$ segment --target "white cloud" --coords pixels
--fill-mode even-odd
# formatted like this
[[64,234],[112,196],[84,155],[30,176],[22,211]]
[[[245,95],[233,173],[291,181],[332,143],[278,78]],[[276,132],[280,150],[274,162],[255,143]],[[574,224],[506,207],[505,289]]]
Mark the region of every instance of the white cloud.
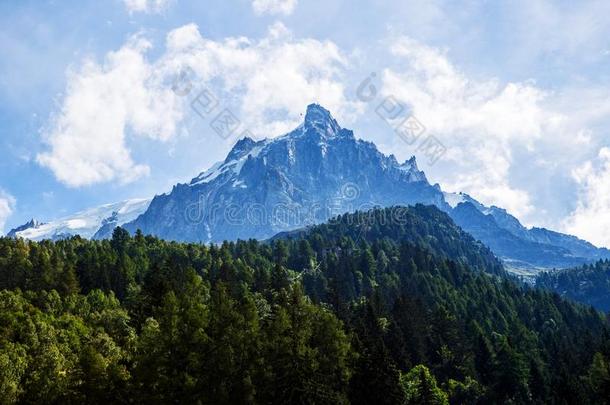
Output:
[[566,231],[575,234],[600,246],[610,247],[610,148],[605,147],[600,150],[597,161],[588,161],[573,171],[573,177],[580,189],[579,197],[576,209],[571,214],[564,224]]
[[0,189],[0,234],[2,233],[7,220],[13,213],[15,208],[16,201],[14,197]]
[[51,150],[38,155],[37,161],[54,172],[57,179],[69,186],[76,187],[115,180],[125,184],[149,173],[149,167],[134,162],[126,145],[126,138],[128,129],[134,134],[162,140],[166,140],[175,134],[176,122],[182,117],[178,107],[178,98],[162,81],[144,57],[151,44],[140,37],[133,37],[119,51],[108,53],[103,63],[97,63],[93,60],[85,60],[80,69],[68,73],[68,85],[61,109],[52,120],[44,134]]
[[280,22],[269,27],[267,36],[259,40],[244,38],[228,38],[222,41],[212,41],[201,36],[196,25],[192,24],[177,29],[169,33],[167,39],[167,53],[162,62],[166,70],[175,71],[181,66],[188,66],[195,72],[199,86],[209,87],[230,106],[244,123],[255,135],[270,137],[284,133],[294,128],[298,123],[306,105],[312,102],[319,102],[336,113],[340,117],[351,110],[352,104],[346,100],[342,74],[347,65],[347,60],[336,45],[329,41],[319,41],[311,39],[295,39],[287,28]]
[[530,193],[522,187],[516,186],[511,180],[511,174],[514,167],[514,150],[519,149],[536,151],[535,145],[547,142],[551,136],[555,142],[564,146],[581,141],[586,137],[574,138],[566,125],[566,116],[546,106],[550,95],[530,82],[522,82],[501,84],[497,79],[481,80],[472,80],[456,68],[448,59],[445,51],[430,47],[406,37],[401,37],[393,42],[391,53],[400,59],[401,64],[385,70],[383,76],[383,94],[392,95],[410,106],[414,115],[426,126],[428,133],[437,136],[449,149],[444,167],[435,173],[447,189],[465,191],[486,203],[504,207],[514,214],[522,217],[532,213],[534,209]]
[[[132,38],[119,50],[108,54],[102,64],[89,59],[78,69],[69,73],[67,90],[59,113],[54,117],[45,133],[50,149],[36,157],[39,163],[51,169],[60,182],[75,187],[108,181],[131,182],[148,173],[150,168],[134,161],[126,142],[128,137],[141,136],[164,141],[174,137],[185,113],[194,119],[199,119],[194,112],[185,110],[200,88],[207,87],[220,98],[224,107],[229,107],[255,135],[274,136],[292,129],[300,120],[300,115],[308,103],[320,102],[340,115],[349,112],[350,104],[346,99],[341,73],[347,61],[333,42],[308,39],[295,39],[283,25],[278,23],[270,27],[266,37],[256,40],[240,37],[214,41],[202,37],[196,25],[190,24],[168,32],[165,52],[155,61],[148,61],[145,54],[152,44],[137,36]],[[193,91],[186,97],[180,97],[171,90],[172,82],[183,68],[189,66],[195,74]]]
[[195,25],[185,26],[171,32],[167,40],[167,55],[164,62],[169,71],[174,70],[179,66],[188,66],[192,68],[201,84],[212,88],[230,107],[234,107],[239,117],[250,130],[257,135],[268,137],[279,135],[294,128],[300,121],[306,105],[312,102],[320,102],[340,117],[351,110],[352,105],[346,98],[342,74],[348,61],[333,42],[308,39],[295,39],[281,22],[271,26],[266,37],[257,41],[244,38],[228,38],[223,41],[214,41],[203,38]]
[[609,33],[609,28],[604,17],[610,12],[610,4],[603,0],[591,0],[579,2],[555,2],[546,0],[536,1],[519,0],[513,3],[513,7],[505,8],[511,20],[520,22],[504,26],[509,41],[520,46],[515,46],[513,52],[516,57],[524,59],[528,58],[530,63],[540,62],[541,58],[555,58],[574,57],[569,63],[581,68],[583,63],[594,61],[600,58],[601,51],[607,44],[607,37]]
[[138,12],[144,12],[142,13],[152,14],[154,13],[159,14],[165,11],[169,6],[173,0],[123,0],[125,6],[130,14]]
[[258,15],[267,14],[271,14],[275,15],[279,14],[288,15],[292,14],[297,4],[297,0],[253,0],[252,5],[254,12]]

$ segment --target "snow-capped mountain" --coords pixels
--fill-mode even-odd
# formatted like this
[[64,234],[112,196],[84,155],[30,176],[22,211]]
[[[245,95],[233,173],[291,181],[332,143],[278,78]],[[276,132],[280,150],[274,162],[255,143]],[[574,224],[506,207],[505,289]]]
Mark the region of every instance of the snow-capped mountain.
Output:
[[498,257],[502,258],[509,269],[522,274],[529,275],[533,274],[540,270],[571,267],[601,259],[610,258],[610,250],[603,248],[599,248],[588,242],[571,235],[567,235],[541,228],[527,228],[522,225],[519,220],[503,209],[495,206],[488,207],[480,203],[465,193],[445,193],[445,199],[453,207],[449,213],[456,223],[476,238],[484,242]]
[[190,183],[176,185],[170,193],[155,197],[146,213],[124,227],[133,232],[137,229],[168,239],[186,241],[216,242],[249,238],[266,239],[280,232],[292,230],[324,221],[338,214],[356,210],[365,210],[374,206],[405,205],[419,203],[435,205],[447,213],[463,228],[488,245],[510,268],[533,270],[556,267],[565,267],[609,256],[610,252],[573,237],[542,229],[527,229],[514,217],[501,208],[485,206],[464,193],[444,193],[438,185],[431,185],[418,167],[414,157],[401,164],[392,155],[384,156],[372,143],[356,139],[352,131],[342,128],[326,109],[318,105],[309,105],[303,123],[293,131],[279,138],[259,141],[246,138],[239,141],[225,159],[193,179]]
[[344,212],[394,204],[413,204],[419,202],[444,206],[443,196],[439,188],[429,184],[423,172],[418,169],[414,158],[400,164],[394,156],[385,156],[371,143],[356,139],[352,131],[340,127],[328,111],[317,105],[309,105],[304,122],[292,132],[272,140],[255,141],[246,137],[237,143],[225,159],[193,179],[189,184],[177,184],[170,193],[155,197],[146,213],[124,227],[131,231],[140,230],[168,239],[186,241],[219,242],[227,239],[268,238],[279,232],[321,222]]
[[40,222],[34,219],[31,219],[30,221],[18,227],[13,229],[7,233],[6,237],[18,237],[18,234],[29,229],[35,229],[45,224]]
[[540,228],[527,229],[517,219],[502,208],[483,205],[467,194],[443,192],[438,184],[432,185],[418,168],[415,157],[400,164],[393,155],[383,155],[373,143],[356,139],[352,131],[341,127],[326,109],[316,104],[308,106],[304,121],[298,128],[279,138],[257,141],[247,138],[239,140],[223,161],[219,162],[187,183],[175,185],[169,193],[156,196],[153,200],[135,200],[103,206],[45,224],[33,221],[13,231],[11,235],[35,240],[60,238],[77,234],[87,238],[109,238],[115,226],[122,226],[132,232],[139,230],[169,240],[209,243],[240,239],[267,239],[279,233],[322,222],[342,213],[369,209],[376,206],[410,205],[418,203],[433,205],[448,213],[458,225],[484,243],[513,270],[520,272],[533,272],[543,269],[568,267],[610,257],[610,251],[598,248],[578,238]]
[[133,220],[146,211],[151,199],[134,199],[85,210],[76,214],[45,223],[32,220],[26,224],[12,230],[6,235],[10,237],[18,237],[37,241],[45,239],[57,240],[77,235],[90,239],[100,239],[109,237],[115,228]]

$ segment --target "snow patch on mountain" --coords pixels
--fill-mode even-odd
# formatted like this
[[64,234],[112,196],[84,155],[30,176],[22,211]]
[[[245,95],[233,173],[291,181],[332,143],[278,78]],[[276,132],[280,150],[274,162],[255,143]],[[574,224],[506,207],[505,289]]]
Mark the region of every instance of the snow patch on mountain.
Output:
[[[250,158],[256,158],[261,152],[268,141],[264,140],[257,143],[250,150],[242,151],[237,155],[235,152],[239,144],[235,146],[225,161],[216,163],[209,169],[203,172],[198,176],[193,179],[190,183],[191,186],[197,186],[210,183],[217,179],[220,176],[228,174],[231,177],[238,176],[240,173],[246,161]],[[243,138],[240,142],[244,140],[250,138]]]
[[450,208],[455,208],[461,203],[465,202],[464,194],[462,193],[458,193],[444,192],[443,194],[446,202],[452,207]]
[[11,236],[37,241],[48,239],[53,240],[63,239],[69,237],[77,235],[88,239],[93,238],[103,225],[111,223],[116,226],[135,220],[140,215],[145,212],[150,203],[151,199],[133,199],[116,203],[108,204],[85,210],[76,214],[45,223],[39,223],[35,221],[31,221],[27,224],[12,231]]

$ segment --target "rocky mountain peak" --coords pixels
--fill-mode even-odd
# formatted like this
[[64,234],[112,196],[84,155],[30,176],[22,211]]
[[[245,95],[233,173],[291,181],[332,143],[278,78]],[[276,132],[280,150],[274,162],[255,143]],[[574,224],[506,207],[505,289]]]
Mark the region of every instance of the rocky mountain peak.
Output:
[[225,163],[233,160],[237,160],[249,153],[253,148],[257,142],[249,137],[244,137],[237,142],[227,156]]
[[518,220],[502,209],[485,206],[466,194],[444,192],[438,184],[430,184],[414,156],[402,162],[379,151],[374,143],[355,138],[353,132],[340,126],[328,110],[316,103],[307,107],[303,123],[291,132],[273,139],[256,141],[247,137],[239,140],[225,159],[199,175],[188,185],[177,185],[171,192],[156,197],[144,214],[124,226],[133,233],[138,229],[171,240],[211,242],[251,238],[265,239],[279,233],[322,222],[335,215],[376,206],[412,205],[417,204],[434,205],[450,214],[459,226],[487,245],[513,268],[563,267],[585,262],[591,258],[610,257],[610,253],[596,248],[575,238],[546,231],[531,231],[521,225]]
[[7,235],[9,237],[13,237],[17,236],[17,233],[26,230],[31,229],[35,229],[45,224],[34,219],[31,219],[31,220],[24,224],[16,228],[9,231]]
[[332,136],[338,133],[342,129],[337,122],[332,116],[330,112],[323,107],[317,104],[310,104],[307,108],[304,123],[305,130],[311,129],[315,129],[322,132],[328,136]]
[[415,155],[414,157],[413,155],[410,159],[406,160],[405,161],[401,166],[402,168],[411,170],[415,171],[419,171]]

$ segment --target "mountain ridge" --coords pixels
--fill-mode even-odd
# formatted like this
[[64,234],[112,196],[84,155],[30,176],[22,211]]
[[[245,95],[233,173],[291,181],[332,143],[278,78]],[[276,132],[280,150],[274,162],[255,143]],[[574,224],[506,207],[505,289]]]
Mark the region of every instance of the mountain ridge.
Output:
[[75,214],[44,223],[34,219],[23,225],[13,229],[7,233],[7,237],[17,237],[37,241],[46,239],[53,240],[58,240],[77,235],[89,239],[103,239],[111,237],[114,228],[132,220],[145,211],[151,199],[131,199],[115,203],[107,204],[92,208],[86,209]]
[[[325,221],[333,216],[359,208],[395,203],[412,204],[420,202],[437,205],[445,205],[440,190],[430,185],[413,158],[401,164],[392,156],[383,155],[372,143],[355,139],[353,132],[340,127],[328,111],[317,105],[309,105],[303,124],[286,135],[270,140],[255,141],[245,138],[237,143],[223,162],[202,173],[187,184],[179,184],[168,194],[155,197],[147,213],[125,226],[130,232],[139,229],[166,238],[185,241],[220,242],[226,239],[268,238],[279,232]],[[215,211],[216,207],[221,209],[220,216]]]
[[[571,267],[610,257],[610,251],[574,237],[542,228],[526,229],[519,220],[500,207],[487,207],[467,194],[443,192],[438,184],[431,185],[424,172],[419,170],[415,156],[401,163],[392,155],[384,155],[372,142],[355,138],[353,131],[341,127],[328,110],[317,104],[307,106],[303,122],[291,132],[273,139],[254,140],[247,137],[238,140],[224,159],[187,182],[175,185],[169,192],[155,196],[143,210],[124,220],[115,217],[111,211],[98,218],[97,229],[87,231],[87,238],[108,238],[115,226],[122,226],[132,233],[139,229],[146,233],[170,240],[206,243],[240,239],[268,239],[277,234],[324,222],[343,213],[399,205],[434,205],[448,214],[464,230],[487,245],[513,271],[526,275],[542,270]],[[23,229],[13,235],[27,238],[34,231]],[[50,237],[65,236],[55,231],[42,236]]]

